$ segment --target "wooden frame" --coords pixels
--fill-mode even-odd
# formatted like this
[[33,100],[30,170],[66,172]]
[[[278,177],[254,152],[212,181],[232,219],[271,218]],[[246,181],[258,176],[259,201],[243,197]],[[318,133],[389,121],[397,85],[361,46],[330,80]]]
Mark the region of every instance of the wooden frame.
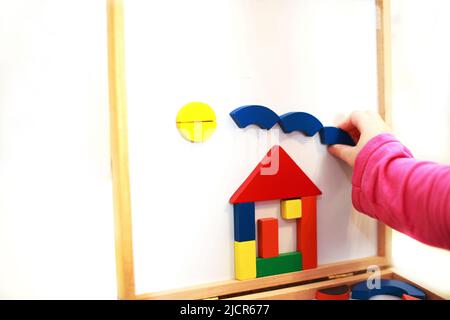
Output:
[[[353,275],[346,277],[299,285],[265,292],[253,293],[236,297],[226,298],[228,300],[233,300],[237,299],[242,300],[308,300],[315,299],[316,290],[345,285],[351,286],[357,283],[368,279],[370,275],[366,273],[361,274]],[[409,282],[394,269],[388,268],[380,272],[380,277],[384,279],[391,279],[405,281]],[[443,298],[428,290],[416,284],[413,284],[425,292],[428,300],[442,300]]]
[[113,186],[115,230],[116,265],[118,293],[119,299],[133,299],[135,295],[134,271],[133,254],[130,191],[128,156],[128,141],[126,95],[124,56],[124,32],[123,9],[123,0],[107,0],[108,41],[109,94],[110,98],[110,126],[111,148],[111,159]]
[[[377,232],[377,256],[350,261],[322,265],[315,269],[243,281],[233,280],[151,294],[136,295],[135,286],[132,235],[132,224],[128,156],[128,141],[124,52],[124,37],[123,0],[107,0],[108,42],[109,74],[110,109],[111,162],[112,168],[115,228],[115,239],[118,297],[122,299],[200,299],[222,297],[238,294],[242,297],[254,297],[242,295],[246,292],[257,290],[263,290],[286,285],[292,285],[307,281],[349,277],[356,273],[365,271],[368,266],[375,265],[382,267],[390,266],[390,244],[391,230],[379,222]],[[379,112],[389,124],[391,117],[391,78],[390,37],[390,0],[374,0],[377,10],[377,63]],[[310,298],[310,291],[307,293],[297,294],[281,294],[282,297]]]

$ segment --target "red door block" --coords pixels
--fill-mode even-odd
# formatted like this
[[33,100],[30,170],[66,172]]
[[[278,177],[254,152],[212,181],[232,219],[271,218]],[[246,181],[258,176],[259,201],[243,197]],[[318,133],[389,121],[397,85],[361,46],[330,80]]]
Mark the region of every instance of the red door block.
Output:
[[316,197],[302,197],[302,218],[297,219],[297,250],[302,253],[303,265],[303,270],[312,269],[317,267],[317,218],[316,201]]
[[266,218],[262,219],[258,219],[257,223],[258,233],[258,258],[270,258],[275,257],[279,255],[278,224],[278,219],[274,218]]

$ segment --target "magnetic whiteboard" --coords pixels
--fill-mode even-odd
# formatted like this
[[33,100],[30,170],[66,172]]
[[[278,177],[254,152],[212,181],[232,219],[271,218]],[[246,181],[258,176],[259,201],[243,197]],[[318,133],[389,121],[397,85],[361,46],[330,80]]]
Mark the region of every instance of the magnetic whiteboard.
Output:
[[[268,132],[253,126],[240,130],[228,115],[234,108],[248,104],[261,104],[269,107],[279,114],[294,111],[304,111],[313,114],[325,125],[335,125],[354,109],[377,109],[376,38],[376,10],[373,0],[177,0],[155,1],[134,0],[126,2],[125,25],[131,189],[136,287],[136,293],[151,292],[234,278],[232,208],[228,200],[273,144],[281,144],[323,193],[318,202],[318,260],[322,264],[376,255],[376,221],[353,211],[351,200],[351,170],[328,154],[324,145],[320,144],[318,135],[308,138],[299,133],[283,134],[278,126]],[[182,138],[175,127],[175,117],[181,106],[192,101],[207,102],[215,111],[219,122],[213,137],[204,143],[192,144]],[[295,229],[290,223],[280,223],[280,252],[291,251],[294,247]],[[277,215],[277,202],[257,203],[257,217]]]

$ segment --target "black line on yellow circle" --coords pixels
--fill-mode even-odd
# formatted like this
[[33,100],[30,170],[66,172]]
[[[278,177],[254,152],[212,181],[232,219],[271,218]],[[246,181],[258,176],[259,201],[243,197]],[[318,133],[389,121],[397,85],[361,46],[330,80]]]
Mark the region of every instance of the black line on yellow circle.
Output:
[[176,122],[177,124],[190,123],[212,123],[216,121],[214,120],[203,120],[199,121],[186,121]]

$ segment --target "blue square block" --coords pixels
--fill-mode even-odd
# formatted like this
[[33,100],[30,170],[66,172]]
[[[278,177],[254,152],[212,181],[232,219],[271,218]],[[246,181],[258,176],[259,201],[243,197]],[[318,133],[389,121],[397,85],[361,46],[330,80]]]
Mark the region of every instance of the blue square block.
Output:
[[234,231],[235,241],[241,242],[255,240],[255,205],[252,201],[251,203],[244,203],[234,204]]

